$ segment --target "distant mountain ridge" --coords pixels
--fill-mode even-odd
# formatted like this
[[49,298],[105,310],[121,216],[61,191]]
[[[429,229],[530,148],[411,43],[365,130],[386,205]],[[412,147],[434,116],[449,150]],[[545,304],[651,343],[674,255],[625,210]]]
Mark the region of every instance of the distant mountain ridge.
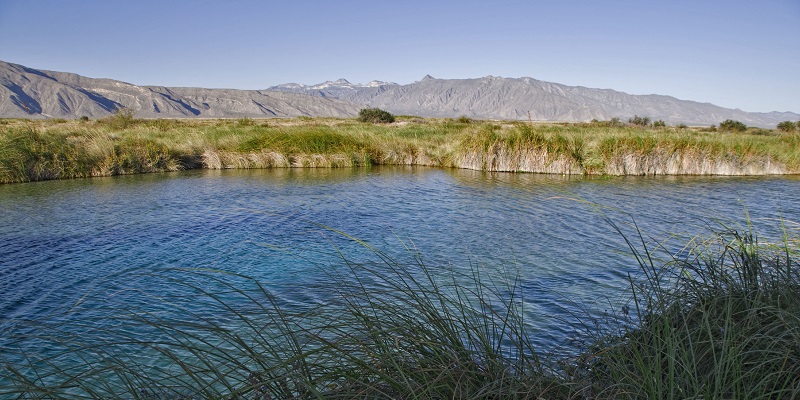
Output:
[[574,121],[607,120],[618,117],[624,121],[635,115],[647,116],[654,120],[661,119],[671,124],[704,125],[716,124],[727,119],[739,120],[748,125],[772,128],[780,121],[800,119],[800,114],[786,112],[754,113],[660,95],[632,95],[609,89],[597,89],[546,82],[527,77],[521,78],[505,78],[492,76],[470,79],[437,79],[427,74],[422,80],[406,85],[383,83],[376,85],[336,85],[342,80],[311,86],[301,85],[295,86],[279,85],[266,89],[272,91],[282,91],[338,99],[380,108],[398,114],[406,114],[430,117],[454,117],[465,115],[474,118],[549,121]]
[[356,115],[359,109],[357,105],[343,101],[284,92],[248,90],[190,88],[173,88],[158,86],[139,86],[115,80],[89,78],[69,73],[40,70],[0,61],[0,117],[25,118],[77,118],[84,116],[95,118],[108,116],[119,108],[131,109],[137,117],[150,118],[172,118],[205,117],[210,118],[323,116],[346,117]]
[[800,119],[800,114],[789,112],[754,113],[660,95],[632,95],[614,90],[569,86],[527,78],[506,78],[490,76],[471,79],[437,79],[428,75],[419,81],[404,85],[390,82],[374,81],[364,84],[354,84],[344,79],[312,85],[290,83],[274,86],[264,90],[181,88],[157,86],[139,86],[115,80],[88,78],[76,74],[33,69],[21,65],[0,61],[0,118],[78,118],[82,116],[97,118],[109,115],[119,108],[127,108],[142,118],[181,118],[202,117],[211,118],[320,116],[347,117],[355,116],[360,108],[377,107],[398,114],[432,117],[457,117],[463,115],[475,118],[550,121],[579,121],[619,119],[625,121],[634,115],[647,116],[654,120],[662,119],[670,124],[712,125],[730,118],[751,126],[773,128],[780,121]]

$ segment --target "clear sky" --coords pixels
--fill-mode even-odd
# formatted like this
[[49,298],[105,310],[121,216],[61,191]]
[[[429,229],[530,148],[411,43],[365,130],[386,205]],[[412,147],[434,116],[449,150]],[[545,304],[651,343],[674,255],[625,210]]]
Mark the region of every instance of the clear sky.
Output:
[[438,78],[474,78],[490,75],[506,77],[529,77],[568,85],[614,89],[633,94],[661,94],[751,111],[800,111],[800,0],[634,0],[460,1],[414,0],[399,1],[295,0],[267,1],[147,0],[0,0],[0,60],[42,69],[77,73],[94,78],[112,78],[140,85],[193,86],[216,88],[260,89],[286,82],[313,84],[344,77],[355,84],[381,80],[405,84],[420,80],[426,73]]

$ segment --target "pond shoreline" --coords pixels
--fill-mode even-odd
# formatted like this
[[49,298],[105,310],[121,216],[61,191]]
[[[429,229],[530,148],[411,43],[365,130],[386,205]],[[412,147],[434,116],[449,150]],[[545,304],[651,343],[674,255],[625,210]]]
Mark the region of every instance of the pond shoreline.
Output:
[[256,121],[250,119],[197,121],[185,120],[116,120],[112,118],[94,121],[50,121],[2,120],[0,126],[0,183],[7,183],[199,169],[322,168],[360,167],[378,165],[413,165],[498,172],[513,172],[572,175],[647,176],[670,175],[706,175],[739,176],[791,175],[800,173],[800,135],[757,129],[741,133],[715,132],[705,128],[610,126],[594,123],[550,124],[513,121],[481,121],[400,117],[399,122],[388,124],[361,123],[350,119],[300,119]]

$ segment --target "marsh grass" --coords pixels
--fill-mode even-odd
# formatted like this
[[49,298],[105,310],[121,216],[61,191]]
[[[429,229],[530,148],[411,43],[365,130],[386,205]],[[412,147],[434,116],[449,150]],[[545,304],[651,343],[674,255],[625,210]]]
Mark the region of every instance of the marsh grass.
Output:
[[800,266],[796,239],[785,236],[783,242],[767,244],[750,228],[733,228],[723,225],[711,236],[686,247],[683,256],[672,255],[662,247],[649,248],[645,239],[638,244],[628,242],[641,268],[642,277],[629,277],[633,301],[615,316],[603,329],[591,328],[591,345],[572,371],[584,385],[584,395],[602,398],[739,398],[756,399],[797,398],[800,394]]
[[0,130],[0,178],[2,183],[201,168],[347,167],[371,165],[418,165],[498,171],[570,174],[643,175],[681,174],[762,175],[800,172],[800,134],[760,130],[731,133],[710,133],[692,129],[664,128],[656,129],[606,124],[556,124],[400,117],[393,124],[363,124],[353,119],[313,118],[260,121],[251,119],[227,120],[143,120],[122,112],[107,118],[93,121],[47,121],[3,120]]
[[[676,253],[638,232],[626,238],[633,259],[640,267],[640,275],[629,276],[631,301],[597,324],[597,315],[587,315],[577,322],[585,330],[585,349],[572,359],[557,359],[536,348],[517,274],[512,270],[489,271],[477,264],[465,270],[429,266],[409,242],[398,241],[407,255],[400,260],[358,239],[322,226],[323,231],[347,243],[331,245],[338,262],[319,270],[323,279],[304,288],[315,293],[314,300],[299,301],[285,288],[243,275],[220,270],[177,268],[152,271],[132,270],[111,278],[119,287],[110,289],[119,296],[128,285],[153,288],[143,299],[122,299],[117,306],[88,294],[69,310],[75,317],[54,322],[4,321],[0,328],[7,344],[0,355],[0,396],[18,398],[238,398],[247,399],[364,398],[418,399],[441,398],[489,399],[504,398],[739,398],[758,399],[795,398],[800,395],[800,269],[797,237],[786,233],[782,241],[767,244],[749,227],[735,229],[722,225],[708,237],[695,237]],[[343,254],[344,245],[363,249],[357,261]],[[172,286],[180,296],[160,294],[159,285]]]
[[150,301],[177,312],[177,319],[145,308],[111,309],[90,321],[31,325],[9,336],[26,345],[34,342],[48,353],[30,349],[13,359],[6,355],[0,357],[4,378],[0,378],[0,396],[27,398],[57,397],[214,398],[283,399],[294,398],[527,398],[542,393],[563,396],[566,389],[540,359],[530,337],[522,307],[520,288],[515,279],[486,281],[477,266],[465,274],[451,270],[434,272],[408,247],[411,264],[402,264],[364,242],[344,235],[371,255],[358,264],[342,256],[337,267],[326,272],[327,284],[307,289],[324,292],[325,301],[289,308],[289,300],[253,278],[223,271],[178,269],[151,272],[127,271],[124,281],[156,280],[179,286],[183,298],[167,298],[152,292]]

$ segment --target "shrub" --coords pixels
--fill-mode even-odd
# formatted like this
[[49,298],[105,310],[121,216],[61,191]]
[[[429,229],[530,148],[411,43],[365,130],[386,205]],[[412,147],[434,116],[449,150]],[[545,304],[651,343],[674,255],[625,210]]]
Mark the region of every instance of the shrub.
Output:
[[594,126],[607,127],[620,127],[624,125],[620,120],[620,119],[615,117],[610,120],[601,120],[593,119],[589,122]]
[[686,129],[689,127],[686,124],[682,123],[678,125],[677,124],[677,128],[681,130]]
[[652,127],[665,127],[666,125],[666,123],[662,120],[656,120],[658,121],[654,121],[652,125],[654,126]]
[[358,121],[362,122],[379,123],[391,123],[395,121],[395,117],[390,113],[386,111],[376,108],[366,108],[360,110],[359,113]]
[[634,125],[641,126],[648,126],[650,123],[650,118],[648,117],[641,117],[637,115],[633,116],[635,117],[629,119],[628,122]]
[[464,115],[461,115],[456,121],[460,123],[468,124],[473,122],[473,120],[468,117]]
[[252,119],[248,117],[239,118],[236,122],[238,126],[254,126],[256,122]]
[[133,110],[127,108],[122,107],[116,109],[113,115],[104,118],[101,120],[99,120],[111,128],[117,130],[125,129],[135,125],[138,121],[135,119]]
[[719,131],[730,132],[743,132],[747,130],[747,126],[743,123],[739,121],[728,119],[719,124]]
[[777,124],[777,129],[784,132],[793,132],[797,128],[797,124],[795,122],[791,121],[784,121]]
[[80,122],[87,122],[89,121],[89,117],[84,115],[85,116],[81,116],[79,119]]

